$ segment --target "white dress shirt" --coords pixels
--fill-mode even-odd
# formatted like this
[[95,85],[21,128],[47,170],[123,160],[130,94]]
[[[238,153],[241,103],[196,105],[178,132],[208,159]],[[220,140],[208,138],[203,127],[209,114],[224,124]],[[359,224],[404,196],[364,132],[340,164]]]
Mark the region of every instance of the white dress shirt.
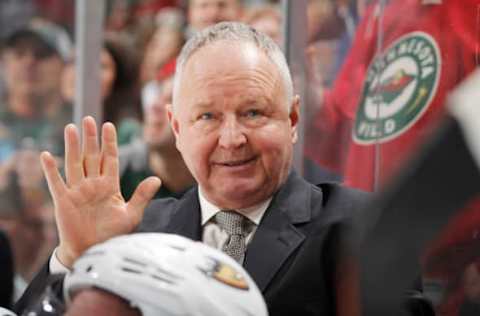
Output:
[[[222,209],[208,201],[203,194],[201,187],[198,191],[201,213],[201,223],[203,230],[202,237],[202,241],[213,248],[221,250],[223,246],[227,242],[228,238],[227,232],[219,227],[214,220],[215,215],[222,210]],[[254,225],[253,230],[246,236],[246,244],[248,245],[252,238],[272,199],[271,197],[269,199],[254,206],[235,210],[250,220]],[[63,265],[57,257],[56,253],[57,249],[56,247],[49,261],[49,265],[50,273],[65,273],[69,272],[69,269]]]

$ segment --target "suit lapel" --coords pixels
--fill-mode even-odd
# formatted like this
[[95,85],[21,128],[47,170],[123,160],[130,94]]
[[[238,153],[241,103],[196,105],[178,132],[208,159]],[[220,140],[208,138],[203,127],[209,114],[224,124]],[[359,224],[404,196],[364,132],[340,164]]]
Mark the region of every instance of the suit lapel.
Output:
[[289,219],[283,213],[275,211],[269,211],[255,233],[254,237],[248,247],[245,260],[245,267],[257,284],[260,290],[264,291],[267,286],[288,257],[303,241],[305,236],[294,227]]
[[252,240],[248,247],[244,264],[246,269],[255,281],[261,291],[265,290],[278,271],[293,252],[301,245],[306,236],[294,225],[308,222],[311,218],[310,200],[311,188],[293,172],[282,188],[276,195],[258,227]]
[[180,235],[197,241],[201,240],[201,236],[200,207],[198,197],[198,188],[194,188],[186,193],[180,201],[180,203],[177,209],[172,216],[170,221],[166,228],[166,232]]

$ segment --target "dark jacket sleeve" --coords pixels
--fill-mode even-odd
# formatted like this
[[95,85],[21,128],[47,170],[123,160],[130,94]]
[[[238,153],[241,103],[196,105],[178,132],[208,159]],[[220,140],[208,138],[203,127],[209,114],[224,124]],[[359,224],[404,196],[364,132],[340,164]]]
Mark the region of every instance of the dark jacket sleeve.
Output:
[[13,266],[13,257],[9,241],[6,235],[1,231],[0,232],[0,291],[0,306],[6,308],[10,308],[12,303],[13,289],[13,279],[14,275]]
[[[49,272],[49,261],[47,261],[31,282],[24,293],[21,297],[15,304],[12,310],[20,316],[26,309],[31,307],[37,303],[39,299],[43,296],[50,282],[51,274]],[[60,291],[59,295],[61,295],[61,289]]]

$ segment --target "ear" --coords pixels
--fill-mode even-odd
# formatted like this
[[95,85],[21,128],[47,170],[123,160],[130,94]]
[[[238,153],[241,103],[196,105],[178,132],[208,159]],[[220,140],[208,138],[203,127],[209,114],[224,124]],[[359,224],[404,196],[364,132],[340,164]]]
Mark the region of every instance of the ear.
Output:
[[300,118],[300,97],[296,94],[293,98],[292,103],[290,109],[289,117],[291,126],[291,133],[292,143],[296,143],[298,139],[298,126]]
[[167,115],[171,129],[173,132],[175,138],[176,144],[177,149],[179,149],[179,125],[178,120],[175,115],[172,104],[166,104]]

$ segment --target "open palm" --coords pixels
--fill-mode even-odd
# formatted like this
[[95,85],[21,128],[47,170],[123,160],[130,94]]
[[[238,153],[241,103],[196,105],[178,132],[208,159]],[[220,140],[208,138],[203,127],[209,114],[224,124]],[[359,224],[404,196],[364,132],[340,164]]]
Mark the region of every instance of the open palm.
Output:
[[118,163],[118,151],[115,127],[110,123],[105,123],[102,128],[102,140],[100,149],[95,121],[90,117],[86,117],[83,121],[83,144],[80,144],[80,138],[77,128],[72,124],[67,125],[65,129],[65,168],[66,182],[61,176],[56,165],[55,159],[47,152],[42,153],[41,157],[42,165],[55,206],[55,216],[59,232],[60,244],[57,251],[58,259],[66,266],[71,266],[76,258],[82,254],[88,247],[117,235],[131,232],[141,220],[145,207],[160,186],[160,180],[155,177],[146,178],[137,188],[130,201],[126,202],[120,192]]

